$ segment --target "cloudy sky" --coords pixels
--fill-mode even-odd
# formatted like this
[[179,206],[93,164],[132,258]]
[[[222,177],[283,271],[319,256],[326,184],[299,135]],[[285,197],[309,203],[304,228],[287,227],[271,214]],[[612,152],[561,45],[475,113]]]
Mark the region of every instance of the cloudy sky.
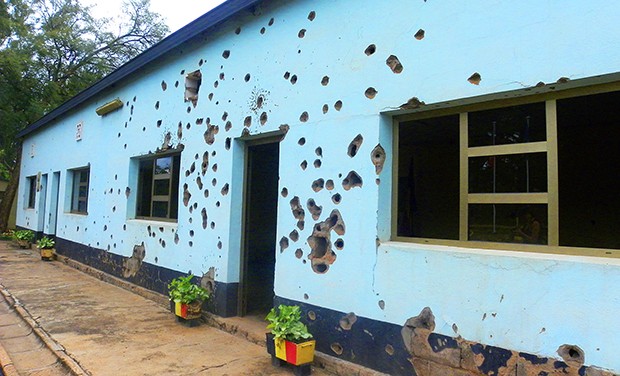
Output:
[[[225,1],[223,0],[151,0],[151,10],[156,12],[163,16],[172,33]],[[122,0],[81,0],[81,3],[93,6],[91,13],[97,17],[113,17],[118,16],[121,11]]]

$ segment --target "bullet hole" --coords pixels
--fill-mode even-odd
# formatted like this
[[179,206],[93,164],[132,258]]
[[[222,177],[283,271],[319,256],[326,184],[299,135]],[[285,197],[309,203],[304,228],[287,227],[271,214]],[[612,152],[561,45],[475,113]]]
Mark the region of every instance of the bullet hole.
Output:
[[314,321],[316,320],[316,313],[313,311],[308,311],[307,315],[309,320]]
[[225,75],[223,72],[219,74],[219,78],[220,80],[224,80],[225,79]]
[[342,355],[342,354],[344,350],[342,346],[338,343],[337,342],[331,344],[330,347],[333,352],[338,355]]
[[191,198],[191,193],[186,189],[188,189],[188,185],[186,184],[184,184],[184,188],[183,199],[184,205],[187,207]]
[[298,142],[299,145],[302,146],[304,145],[306,141],[304,137],[303,137],[299,139]]
[[309,118],[309,117],[308,113],[304,111],[300,116],[300,118],[299,118],[301,122],[307,122]]
[[287,237],[282,237],[279,242],[280,250],[281,254],[282,253],[287,249],[289,245],[289,241]]
[[158,100],[155,104],[155,109],[158,110],[160,106],[160,102]]
[[379,300],[378,305],[381,310],[384,310],[385,308],[385,304],[384,300]]
[[214,94],[213,93],[209,93],[208,97],[209,101],[212,101]]
[[228,131],[232,128],[232,123],[229,121],[227,121],[225,127],[225,131],[229,132]]
[[364,51],[367,56],[370,56],[376,52],[376,45],[374,44],[370,44]]
[[113,206],[112,211],[115,212],[116,210],[116,206]]
[[399,74],[403,71],[403,67],[398,58],[394,55],[390,55],[386,60],[386,63],[393,73],[398,74]]
[[193,245],[193,241],[189,241],[188,244],[189,247],[192,247]]
[[342,184],[344,189],[348,191],[349,190],[355,187],[362,187],[363,183],[362,178],[354,171],[350,171],[346,178],[343,180]]
[[283,139],[285,136],[288,132],[290,128],[291,127],[287,124],[281,124],[278,128],[280,131],[284,133]]
[[376,95],[378,92],[375,88],[371,87],[369,87],[365,92],[365,96],[369,99],[374,99]]
[[310,198],[307,202],[307,207],[312,216],[313,220],[318,220],[322,212],[322,206],[317,205],[314,199]]
[[213,220],[210,224],[211,229],[215,229],[216,225],[214,221]]
[[223,246],[221,241],[218,241],[217,246],[218,249],[222,249],[222,245]]
[[337,111],[340,111],[342,108],[343,102],[340,100],[339,100],[335,102],[334,107]]
[[294,84],[297,82],[298,79],[296,75],[292,75],[290,79],[291,84],[295,85]]
[[299,248],[295,251],[295,255],[297,259],[301,259],[303,256],[303,252],[301,248]]
[[340,235],[344,234],[344,223],[341,218],[340,214],[337,210],[333,210],[329,217],[325,221],[317,223],[314,227],[312,234],[307,240],[311,253],[307,256],[311,261],[312,268],[316,273],[321,274],[326,273],[328,270],[330,265],[334,263],[336,259],[336,254],[331,250],[330,233],[333,230]]
[[454,332],[454,333],[458,335],[458,327],[456,323],[453,323],[452,325],[452,329]]
[[315,154],[320,157],[324,156],[322,154],[322,149],[321,147],[317,147],[315,150]]
[[225,148],[226,150],[230,150],[231,144],[231,138],[229,137],[227,137],[225,141]]
[[301,220],[297,222],[297,227],[298,227],[300,231],[304,231],[305,221]]
[[219,81],[214,81],[214,85],[213,83],[214,88],[217,88],[219,85]]
[[224,59],[228,59],[230,55],[230,51],[228,50],[224,50],[222,54],[222,56]]
[[425,31],[423,29],[419,29],[414,35],[414,38],[418,40],[422,40],[425,36]]
[[249,81],[251,77],[252,76],[248,73],[247,73],[244,78],[245,82],[249,82]]
[[122,274],[124,278],[130,278],[135,276],[138,272],[141,266],[143,260],[146,254],[144,243],[139,244],[141,245],[136,245],[133,247],[132,256],[123,261]]
[[214,178],[212,180],[212,185],[215,187],[217,184],[217,180],[218,179]]
[[203,157],[203,161],[201,165],[201,172],[203,176],[206,174],[209,164],[209,156],[208,152],[204,152]]
[[229,184],[227,183],[222,187],[221,192],[222,196],[226,196],[228,194],[229,190]]
[[323,86],[327,86],[329,83],[329,78],[328,76],[324,76],[321,81],[321,83]]
[[263,127],[266,124],[268,117],[266,112],[262,112],[260,116],[260,123]]
[[274,23],[274,18],[271,18],[268,23],[268,26],[272,26]]
[[179,237],[177,233],[175,233],[174,238],[174,243],[177,244],[179,243]]
[[288,80],[290,77],[290,72],[286,71],[288,72],[283,73],[285,74],[283,75],[284,79]]
[[313,164],[315,168],[320,168],[322,164],[321,160],[317,159],[316,159]]
[[195,122],[196,125],[202,125],[204,121],[204,119],[202,118],[197,118]]
[[344,243],[343,239],[339,238],[334,243],[336,249],[341,250],[344,248]]
[[263,26],[260,30],[260,34],[264,34],[266,32],[266,28],[264,27]]
[[128,187],[126,187],[125,194],[127,198],[128,198],[131,192],[131,189]]
[[575,345],[564,344],[558,348],[557,352],[560,357],[567,363],[579,367],[583,365],[585,361],[585,354],[583,350],[579,347]]
[[174,85],[176,89],[179,85],[179,81],[178,80],[174,82],[176,83]]
[[222,116],[222,121],[226,121],[226,120],[228,117],[228,113],[226,112],[224,112]]
[[180,75],[184,75],[185,74],[185,70],[181,70],[180,73]]
[[210,190],[206,189],[204,191],[204,197],[207,198],[209,197],[209,191]]
[[306,29],[302,29],[298,32],[298,36],[299,38],[303,38],[305,37]]
[[306,293],[304,293],[303,298],[304,296],[304,300],[308,300],[309,299],[309,295]]
[[104,225],[103,230],[103,231],[107,231],[107,225]]
[[347,153],[350,157],[354,157],[357,153],[363,142],[363,136],[359,133],[351,142],[349,145]]
[[324,180],[321,178],[319,178],[312,183],[312,189],[316,192],[318,192],[324,188]]
[[315,11],[311,11],[308,15],[308,20],[312,21],[314,20],[316,16],[316,12]]
[[357,316],[352,312],[346,315],[339,320],[339,324],[342,329],[345,330],[349,331],[355,323],[357,320]]
[[379,175],[382,171],[386,157],[386,155],[385,151],[379,143],[373,150],[371,153],[371,158],[372,162],[375,166],[375,170],[377,175]]
[[251,116],[247,116],[244,120],[244,126],[246,127],[250,127],[251,125],[252,120]]
[[219,131],[219,127],[216,125],[208,124],[207,129],[204,134],[204,138],[205,142],[209,145],[212,145],[215,141],[215,136]]
[[297,242],[299,239],[299,232],[298,234],[297,230],[293,230],[289,235],[290,240],[294,241],[292,242]]
[[388,355],[393,356],[395,352],[395,350],[393,346],[389,344],[388,343],[385,347],[385,351]]
[[177,138],[180,139],[182,138],[183,132],[183,128],[182,123],[179,122],[177,132]]
[[481,81],[481,76],[479,73],[475,72],[467,79],[469,83],[473,84],[474,85],[479,85]]
[[303,221],[305,217],[305,212],[300,202],[299,196],[295,196],[291,199],[290,204],[292,213],[295,219],[299,221]]
[[307,166],[307,161],[305,160],[301,162],[300,166],[302,170],[306,170]]
[[326,114],[329,110],[329,106],[326,104],[324,104],[322,108],[323,115],[324,114]]
[[239,35],[241,31],[241,28],[239,27],[238,26],[235,30],[235,34]]
[[[190,73],[186,76],[185,81],[185,89],[184,98],[185,102],[191,102],[195,108],[197,103],[199,91],[202,81],[202,75],[200,70],[195,71]],[[191,109],[192,108],[188,107],[188,114]]]
[[337,193],[332,196],[332,200],[334,203],[335,204],[339,204],[341,202],[342,196],[338,193]]

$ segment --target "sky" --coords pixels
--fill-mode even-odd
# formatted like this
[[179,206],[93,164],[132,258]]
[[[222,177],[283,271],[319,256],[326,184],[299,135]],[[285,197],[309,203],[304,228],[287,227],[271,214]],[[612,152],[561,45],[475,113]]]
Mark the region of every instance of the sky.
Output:
[[[189,23],[223,2],[225,0],[151,0],[151,10],[158,13],[163,17],[171,32],[175,31]],[[89,5],[93,6],[91,11],[94,16],[98,18],[103,17],[117,17],[120,13],[123,0],[81,0],[80,2],[85,5]]]

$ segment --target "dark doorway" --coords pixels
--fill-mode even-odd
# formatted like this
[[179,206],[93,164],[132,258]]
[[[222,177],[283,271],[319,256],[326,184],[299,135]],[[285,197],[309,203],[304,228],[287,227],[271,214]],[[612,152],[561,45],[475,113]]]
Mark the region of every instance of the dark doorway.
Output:
[[262,315],[269,311],[273,305],[276,239],[279,157],[279,140],[271,140],[267,143],[247,144],[246,165],[244,232],[244,243],[241,315]]

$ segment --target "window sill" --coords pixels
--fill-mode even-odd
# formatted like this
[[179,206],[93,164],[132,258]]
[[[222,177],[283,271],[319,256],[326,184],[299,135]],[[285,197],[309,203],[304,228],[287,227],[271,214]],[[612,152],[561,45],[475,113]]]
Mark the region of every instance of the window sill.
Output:
[[162,226],[167,226],[167,227],[176,229],[178,227],[178,223],[175,219],[175,221],[162,219],[157,219],[137,218],[133,218],[131,219],[127,219],[127,223],[130,224],[144,224]]
[[499,255],[515,257],[551,258],[556,259],[559,257],[564,258],[568,258],[577,260],[583,257],[600,258],[608,262],[612,259],[620,260],[620,250],[614,249],[585,248],[561,246],[552,246],[511,243],[498,243],[474,241],[463,241],[417,238],[410,238],[396,237],[389,241],[380,243],[383,246],[395,246],[398,248],[418,248],[423,247],[431,250],[481,254],[490,255]]

